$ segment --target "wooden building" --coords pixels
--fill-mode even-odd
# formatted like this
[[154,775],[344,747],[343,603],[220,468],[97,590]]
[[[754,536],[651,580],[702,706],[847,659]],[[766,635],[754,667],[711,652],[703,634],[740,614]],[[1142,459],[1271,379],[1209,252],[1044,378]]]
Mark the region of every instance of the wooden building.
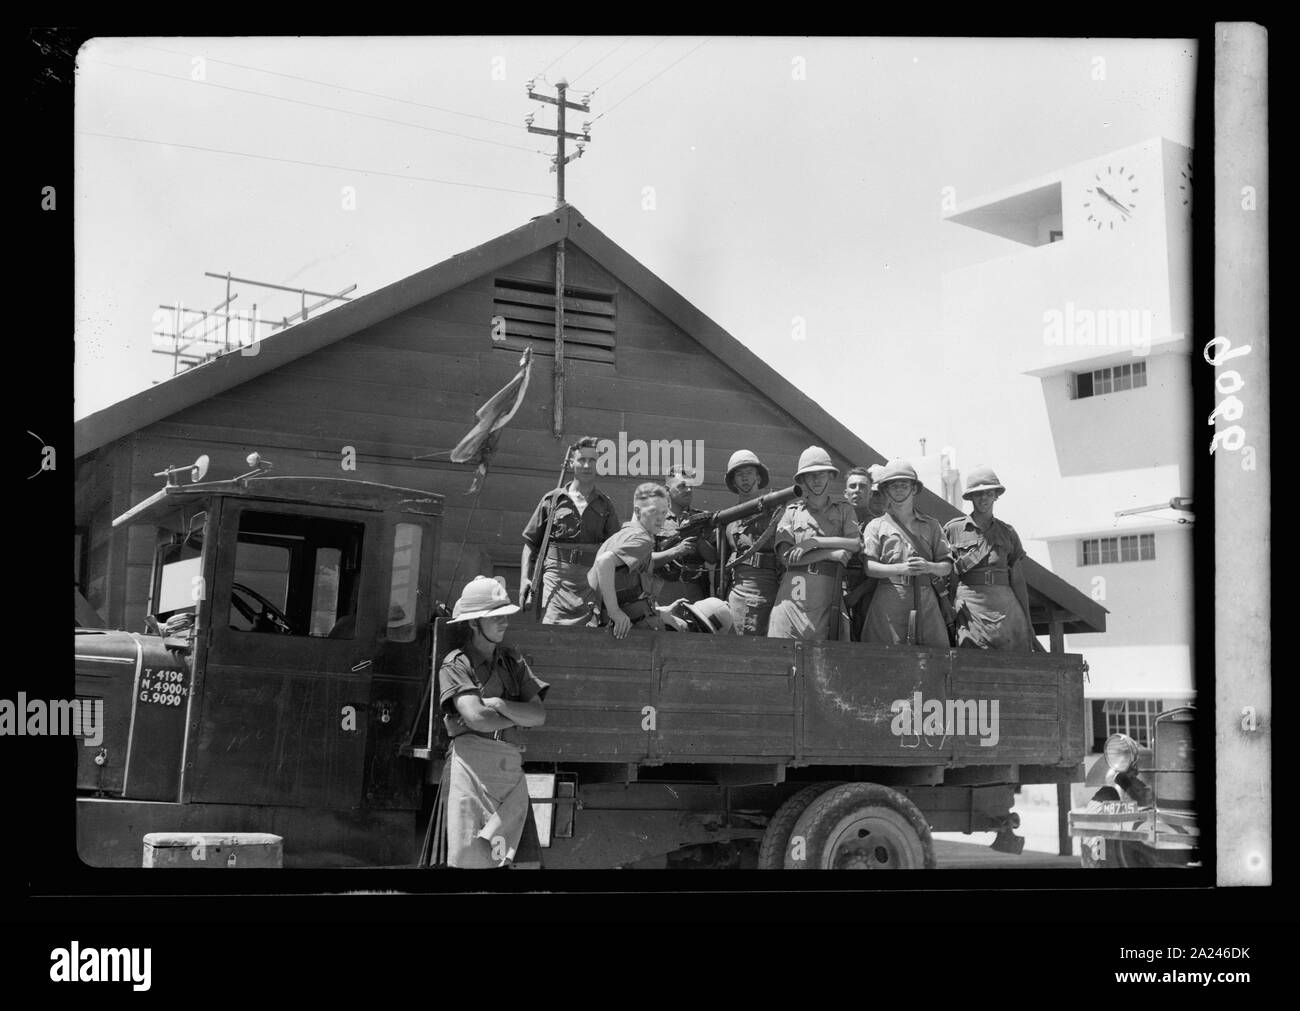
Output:
[[[772,470],[772,489],[789,484],[800,452],[812,443],[826,448],[841,469],[885,459],[597,229],[572,206],[565,206],[484,244],[260,341],[247,352],[233,351],[80,420],[75,426],[78,585],[109,626],[140,631],[148,609],[154,546],[150,530],[112,528],[110,520],[162,486],[155,472],[210,454],[210,478],[229,478],[246,470],[245,456],[255,450],[275,465],[273,473],[348,477],[438,492],[446,496],[436,591],[450,601],[474,574],[505,575],[516,594],[522,530],[539,497],[555,483],[565,446],[578,436],[703,444],[703,484],[696,489],[695,506],[713,510],[736,502],[723,483],[726,460],[739,447],[754,450]],[[475,411],[516,373],[522,347],[534,347],[533,380],[519,412],[505,429],[479,496],[468,496],[473,467],[414,457],[455,446],[475,422]],[[1025,562],[1037,633],[1103,631],[1105,609],[1036,563]],[[563,433],[553,434],[555,245],[564,239],[566,252]],[[631,490],[647,476],[601,477],[623,520],[630,518]],[[957,512],[936,495],[926,491],[919,507],[944,521]]]

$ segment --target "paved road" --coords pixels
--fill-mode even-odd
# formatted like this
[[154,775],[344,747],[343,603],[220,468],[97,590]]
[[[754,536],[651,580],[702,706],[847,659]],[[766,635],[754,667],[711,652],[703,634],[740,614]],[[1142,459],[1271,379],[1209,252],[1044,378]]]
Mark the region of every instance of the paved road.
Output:
[[1082,869],[1079,858],[1074,856],[1067,857],[1025,849],[1020,855],[997,852],[989,848],[987,844],[953,841],[946,833],[942,839],[937,834],[934,843],[935,858],[939,869],[996,868],[1069,868]]

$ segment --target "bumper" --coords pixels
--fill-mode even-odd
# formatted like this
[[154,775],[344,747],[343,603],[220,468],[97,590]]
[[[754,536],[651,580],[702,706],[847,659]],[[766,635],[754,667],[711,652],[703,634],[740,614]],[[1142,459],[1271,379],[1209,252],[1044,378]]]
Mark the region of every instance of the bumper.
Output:
[[1140,843],[1158,850],[1183,850],[1196,848],[1199,844],[1199,831],[1194,813],[1138,808],[1131,802],[1112,802],[1101,802],[1101,810],[1071,811],[1068,817],[1069,835],[1089,839],[1098,837],[1112,840]]

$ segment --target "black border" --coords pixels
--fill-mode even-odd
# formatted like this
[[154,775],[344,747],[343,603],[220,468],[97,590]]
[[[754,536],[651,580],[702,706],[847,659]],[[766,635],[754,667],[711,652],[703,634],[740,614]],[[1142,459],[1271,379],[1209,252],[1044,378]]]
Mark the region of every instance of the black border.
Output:
[[[299,894],[408,887],[407,872],[285,872],[254,880],[261,895],[239,895],[230,890],[255,883],[250,879],[171,877],[156,884],[134,872],[83,868],[74,856],[74,809],[56,739],[0,740],[6,767],[18,769],[18,795],[6,844],[17,849],[4,866],[22,882],[22,898],[3,914],[40,925],[41,942],[76,923],[205,921],[209,923],[307,921],[322,923],[517,918],[541,923],[585,916],[633,921],[741,919],[750,922],[816,917],[867,919],[903,927],[909,923],[1007,923],[1026,919],[1075,921],[1071,945],[1094,923],[1112,940],[1118,925],[1177,917],[1184,929],[1207,922],[1293,919],[1294,910],[1257,889],[1213,889],[1214,819],[1214,569],[1213,460],[1201,451],[1194,452],[1196,681],[1198,693],[1198,783],[1207,868],[1171,888],[1169,874],[1134,872],[1092,887],[1065,887],[1081,873],[1008,869],[1004,872],[945,871],[919,891],[890,883],[880,892],[839,892],[845,883],[828,877],[794,893],[784,878],[667,872],[629,878],[625,872],[501,876],[490,887],[502,891],[584,889],[561,894],[457,894],[470,885],[458,876],[420,882],[434,894],[388,896]],[[22,299],[27,332],[42,342],[37,356],[17,356],[22,366],[71,383],[73,340],[41,319],[67,318],[73,305],[72,62],[81,41],[99,35],[172,34],[153,26],[139,32],[31,28],[22,55],[23,188],[26,266],[39,276],[39,298]],[[48,394],[55,384],[13,377],[23,415],[12,430],[32,450],[31,430],[61,451],[58,470],[26,479],[36,455],[19,454],[24,466],[18,529],[35,516],[39,531],[16,538],[29,557],[16,564],[17,573],[56,575],[65,569],[48,561],[48,546],[59,557],[72,497],[72,420],[62,399]],[[1148,37],[1198,37],[1199,48],[1194,165],[1199,185],[1194,226],[1194,344],[1211,330],[1213,315],[1213,186],[1213,115],[1214,43],[1212,23],[1141,25],[1126,17],[1124,27]],[[46,683],[70,686],[63,649],[48,640],[46,614],[14,630],[29,661],[5,665],[6,697],[34,687],[34,658],[51,654]],[[1030,930],[981,932],[966,929],[959,950],[969,952],[998,940],[1004,950],[1031,950],[1043,939]],[[1213,407],[1212,372],[1192,368],[1193,433]],[[352,932],[352,943],[401,949],[395,932]],[[944,21],[944,35],[1006,35],[977,20],[970,26]],[[57,187],[58,211],[42,211],[33,195],[49,184]],[[1274,857],[1275,887],[1290,887],[1294,876]],[[1078,36],[1091,33],[1051,27],[1044,34]],[[142,930],[161,945],[166,931]],[[1274,839],[1286,838],[1276,812]],[[900,33],[923,35],[932,24]],[[996,999],[997,984],[990,979],[988,995]],[[1021,22],[1014,35],[1036,26]],[[861,27],[879,35],[882,24]],[[489,887],[477,877],[471,887]]]

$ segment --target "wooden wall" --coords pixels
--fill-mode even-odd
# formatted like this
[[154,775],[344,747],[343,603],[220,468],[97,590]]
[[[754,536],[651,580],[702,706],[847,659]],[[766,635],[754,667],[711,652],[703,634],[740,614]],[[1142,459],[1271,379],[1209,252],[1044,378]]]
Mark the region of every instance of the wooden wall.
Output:
[[[136,455],[136,436],[128,436],[77,461],[74,480],[75,496],[75,524],[87,529],[89,543],[86,562],[86,598],[110,627],[142,631],[143,608],[132,609],[132,602],[147,598],[153,551],[152,532],[141,530],[114,530],[111,524],[114,517],[126,511],[137,499],[133,479],[139,467]],[[148,478],[149,494],[161,487],[161,479]],[[128,615],[135,616],[128,625]],[[153,470],[162,470],[162,463]]]
[[[572,286],[616,291],[615,363],[567,360],[566,430],[562,439],[551,435],[552,357],[536,355],[526,402],[505,431],[478,501],[467,495],[473,468],[443,460],[413,461],[414,456],[452,448],[473,426],[476,410],[516,372],[520,353],[492,345],[493,278],[553,279],[554,255],[549,248],[146,427],[87,460],[86,494],[79,489],[78,523],[85,505],[102,502],[111,479],[101,472],[107,456],[118,460],[112,516],[162,486],[151,473],[207,453],[213,458],[209,478],[227,478],[245,470],[245,455],[255,449],[276,465],[274,473],[343,476],[437,492],[447,496],[436,588],[439,599],[453,597],[474,574],[506,571],[516,592],[521,531],[540,496],[556,482],[564,446],[581,434],[603,438],[703,440],[705,480],[695,494],[695,506],[714,510],[736,502],[723,483],[726,461],[736,448],[752,448],[772,470],[772,489],[791,483],[799,452],[818,439],[586,255],[570,245],[566,259],[566,278]],[[129,629],[138,629],[145,612],[151,546],[143,530],[117,549],[128,572],[122,613]],[[601,478],[600,486],[613,498],[622,520],[629,519],[631,491],[644,477]],[[344,447],[355,448],[356,471],[342,470]],[[466,541],[454,586],[449,585],[463,536]],[[842,471],[853,462],[836,460]]]

